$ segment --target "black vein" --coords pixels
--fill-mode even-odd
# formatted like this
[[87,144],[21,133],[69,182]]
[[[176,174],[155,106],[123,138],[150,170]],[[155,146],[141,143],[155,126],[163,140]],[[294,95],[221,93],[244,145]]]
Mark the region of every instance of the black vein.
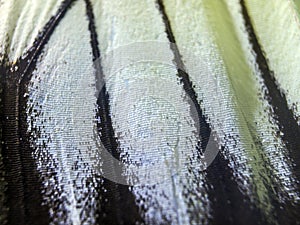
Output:
[[9,63],[7,55],[2,62],[1,73],[3,76],[3,90],[2,97],[3,101],[2,124],[3,134],[2,138],[3,144],[3,162],[5,166],[5,179],[7,183],[6,197],[7,199],[6,204],[8,208],[8,223],[13,224],[45,224],[49,223],[49,209],[42,204],[42,198],[41,189],[42,185],[36,167],[35,161],[32,156],[32,150],[29,143],[29,135],[27,132],[27,119],[25,111],[27,100],[24,95],[27,91],[27,87],[33,71],[35,69],[37,60],[46,44],[50,38],[55,28],[64,16],[67,10],[73,1],[71,0],[65,0],[62,4],[55,16],[51,17],[43,29],[39,34],[30,50],[13,64]]
[[[97,103],[98,108],[96,117],[97,121],[98,131],[101,141],[106,149],[107,149],[114,158],[120,160],[120,154],[118,151],[118,142],[115,135],[110,114],[109,99],[109,95],[106,89],[106,85],[104,79],[104,75],[102,70],[99,46],[95,24],[95,19],[93,11],[93,7],[90,0],[85,0],[86,3],[87,15],[89,22],[89,28],[91,35],[91,43],[96,72],[96,83],[98,90],[100,87]],[[133,224],[143,221],[139,214],[138,209],[135,203],[135,199],[133,193],[130,192],[128,186],[115,183],[109,180],[104,178],[103,188],[99,190],[100,194],[100,204],[101,208],[99,212],[98,219],[98,224]],[[106,166],[115,172],[115,168],[112,162],[105,162]]]
[[[256,56],[256,62],[261,73],[264,83],[267,88],[266,96],[269,103],[272,107],[281,132],[283,133],[282,139],[284,142],[287,149],[292,160],[293,173],[297,180],[297,187],[300,192],[300,182],[299,184],[300,176],[300,128],[298,125],[293,112],[288,106],[285,94],[281,92],[277,84],[274,76],[274,72],[269,68],[268,62],[262,49],[257,37],[250,17],[248,13],[246,5],[244,0],[240,0],[241,7],[242,9],[242,13],[247,30],[252,49]],[[272,203],[276,206],[275,210],[276,210],[277,217],[279,224],[287,223],[291,224],[294,223],[296,218],[300,219],[299,212],[300,205],[289,202],[281,203],[276,200]]]
[[166,13],[165,10],[162,0],[158,0],[157,2],[158,8],[162,16],[163,21],[165,25],[165,27],[166,33],[170,43],[171,50],[173,51],[174,57],[174,62],[177,68],[178,76],[183,85],[184,90],[192,101],[193,105],[196,109],[198,116],[200,124],[200,136],[201,148],[204,150],[208,142],[211,131],[209,124],[208,124],[200,106],[197,95],[193,87],[193,85],[190,79],[188,74],[184,71],[185,67],[183,62],[178,48],[176,42],[175,38],[173,34],[170,22]]
[[268,92],[266,93],[268,101],[272,107],[276,116],[276,120],[278,121],[279,127],[283,134],[282,138],[287,148],[292,159],[294,160],[295,164],[293,164],[294,169],[294,173],[298,180],[300,180],[300,129],[295,118],[292,110],[288,106],[285,94],[281,92],[277,85],[275,80],[273,71],[270,70],[267,60],[256,36],[255,31],[248,13],[244,0],[241,0],[240,3],[242,8],[242,12],[252,48],[256,56],[256,62],[260,71],[265,84],[267,88]]
[[[238,186],[234,178],[233,172],[229,166],[229,160],[225,159],[222,153],[220,151],[212,163],[207,169],[206,174],[208,182],[208,193],[209,199],[212,203],[212,212],[213,216],[211,220],[211,224],[237,224],[247,220],[246,224],[250,224],[262,220],[259,210],[251,208],[250,199],[243,195]],[[198,98],[188,74],[183,70],[185,67],[178,49],[175,38],[172,31],[171,25],[164,7],[163,0],[157,0],[157,4],[162,16],[168,39],[169,39],[171,48],[174,54],[174,62],[178,69],[178,75],[181,79],[185,91],[192,100],[193,105],[196,107],[200,124],[200,133],[201,149],[205,150],[211,131],[210,127],[206,119],[200,106]]]

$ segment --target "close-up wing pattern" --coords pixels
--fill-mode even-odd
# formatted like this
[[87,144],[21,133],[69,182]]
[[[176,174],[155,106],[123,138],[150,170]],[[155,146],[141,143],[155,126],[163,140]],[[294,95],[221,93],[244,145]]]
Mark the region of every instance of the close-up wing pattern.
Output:
[[0,0],[0,110],[1,118],[0,139],[0,224],[205,224],[300,224],[300,10],[299,0],[71,0]]

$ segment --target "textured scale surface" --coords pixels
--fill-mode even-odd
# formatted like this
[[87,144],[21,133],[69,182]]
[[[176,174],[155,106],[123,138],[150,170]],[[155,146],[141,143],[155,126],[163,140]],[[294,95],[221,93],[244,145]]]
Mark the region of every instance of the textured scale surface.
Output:
[[300,224],[300,96],[300,81],[299,76],[300,44],[299,0],[190,0],[67,0],[51,1],[33,0],[0,0],[0,111],[1,115],[0,150],[0,224],[230,224]]

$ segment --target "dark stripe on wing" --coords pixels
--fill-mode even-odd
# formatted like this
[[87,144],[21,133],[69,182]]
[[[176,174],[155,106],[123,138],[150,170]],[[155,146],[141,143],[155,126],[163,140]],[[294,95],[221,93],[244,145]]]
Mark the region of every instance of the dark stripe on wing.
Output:
[[162,16],[163,21],[165,25],[165,28],[167,36],[170,42],[170,46],[172,51],[173,51],[174,57],[174,64],[176,65],[178,74],[177,74],[183,84],[183,87],[185,91],[188,95],[192,101],[194,107],[196,108],[199,119],[200,125],[200,134],[201,148],[204,150],[208,142],[211,131],[209,124],[208,124],[200,106],[197,95],[193,87],[193,85],[190,79],[188,74],[184,71],[185,67],[180,54],[178,47],[177,47],[175,38],[173,34],[171,26],[163,4],[162,0],[158,0],[157,2],[158,8]]
[[[251,224],[260,221],[262,217],[258,209],[251,207],[254,206],[250,203],[250,199],[245,196],[239,189],[232,170],[229,166],[229,160],[225,159],[221,152],[219,152],[212,164],[207,168],[206,175],[208,182],[208,197],[212,204],[212,218],[211,220],[212,224],[233,224],[238,222],[242,222],[245,224]],[[206,119],[200,106],[198,98],[188,74],[184,70],[185,66],[184,65],[173,34],[170,22],[167,15],[164,7],[163,0],[157,0],[157,4],[165,25],[167,36],[171,44],[170,45],[174,55],[174,62],[178,69],[178,75],[183,83],[183,87],[185,91],[192,100],[193,103],[196,108],[198,114],[198,118],[200,122],[200,142],[202,151],[204,151],[207,145],[211,132],[210,127]],[[245,218],[247,219],[245,223]]]
[[[282,138],[291,158],[294,163],[292,164],[293,168],[293,172],[297,180],[298,188],[300,193],[300,133],[300,128],[297,122],[294,114],[292,110],[288,106],[285,94],[281,92],[278,86],[274,76],[274,72],[270,70],[265,54],[262,49],[257,37],[250,17],[248,13],[246,5],[244,0],[240,0],[241,7],[242,9],[242,13],[247,30],[252,49],[256,56],[256,62],[261,73],[264,83],[267,88],[266,97],[267,95],[267,100],[272,107],[281,132],[283,133]],[[280,203],[276,202],[277,207],[278,219],[280,223],[294,223],[293,218],[299,218],[299,214],[300,204],[296,205],[293,203],[285,203],[280,207]]]
[[252,48],[256,55],[256,62],[260,71],[265,84],[268,90],[266,94],[269,98],[267,99],[273,108],[276,118],[275,118],[279,123],[279,127],[283,134],[282,138],[291,156],[295,163],[294,168],[294,172],[299,181],[300,179],[300,137],[300,128],[298,125],[292,110],[288,106],[285,94],[280,91],[276,83],[274,76],[274,72],[270,70],[267,60],[256,36],[255,31],[250,18],[248,14],[247,9],[243,0],[241,0],[242,11],[244,18],[245,24],[247,28],[249,39],[252,45]]
[[[86,3],[87,15],[89,22],[89,28],[91,35],[91,43],[96,71],[96,85],[99,92],[97,100],[97,107],[98,107],[96,116],[98,129],[101,141],[108,152],[116,159],[120,160],[120,154],[118,151],[118,142],[115,135],[110,114],[109,95],[106,89],[106,85],[104,79],[104,75],[102,70],[99,46],[95,24],[95,20],[93,12],[93,7],[90,0],[85,0]],[[135,197],[130,191],[128,186],[116,183],[104,178],[104,182],[99,191],[100,201],[99,211],[97,217],[97,223],[102,224],[134,224],[137,222],[143,222],[143,220],[139,214],[137,205],[135,203]],[[115,168],[113,162],[107,162],[102,162],[115,173]]]
[[14,64],[9,63],[8,56],[4,58],[0,71],[3,78],[3,90],[2,94],[3,104],[2,116],[3,132],[2,140],[3,146],[3,152],[5,171],[5,179],[7,183],[6,198],[6,202],[8,209],[8,224],[48,224],[50,220],[49,215],[49,209],[42,204],[42,184],[36,167],[36,163],[32,155],[33,150],[30,147],[29,140],[30,136],[28,133],[26,109],[27,98],[24,96],[27,91],[28,83],[31,78],[33,70],[35,69],[37,60],[56,27],[64,16],[73,1],[69,0],[63,2],[55,16],[51,17],[43,29],[39,34],[30,50]]

